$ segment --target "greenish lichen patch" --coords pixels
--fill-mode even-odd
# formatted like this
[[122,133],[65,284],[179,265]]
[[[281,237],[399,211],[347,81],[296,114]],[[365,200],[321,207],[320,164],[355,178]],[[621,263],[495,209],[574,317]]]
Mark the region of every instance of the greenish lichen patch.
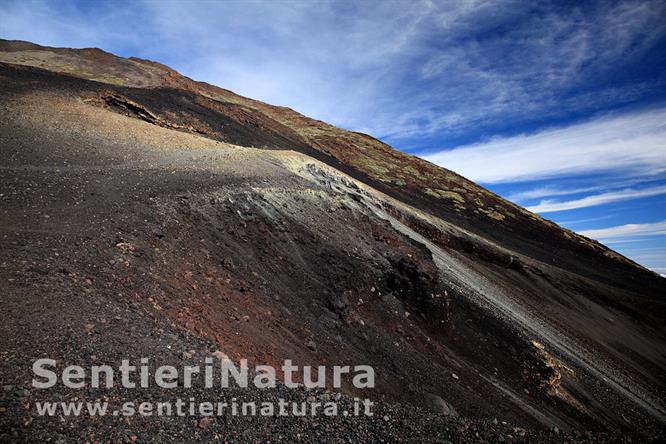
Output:
[[424,191],[425,194],[438,198],[443,199],[449,199],[461,204],[465,203],[465,199],[458,193],[451,191],[444,190],[440,189],[436,189],[426,188]]

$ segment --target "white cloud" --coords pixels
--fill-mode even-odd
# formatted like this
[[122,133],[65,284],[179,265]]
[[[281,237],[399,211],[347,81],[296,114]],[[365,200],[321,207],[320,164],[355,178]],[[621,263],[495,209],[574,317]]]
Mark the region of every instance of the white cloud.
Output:
[[535,188],[528,190],[513,193],[505,197],[514,202],[519,202],[544,197],[563,196],[600,190],[609,187],[605,186],[597,186],[574,188],[565,188],[549,185]]
[[609,219],[613,217],[610,213],[602,216],[582,219],[569,220],[561,221],[556,221],[557,224],[561,226],[570,227],[575,225],[586,224],[590,222],[597,222],[597,221]]
[[[621,238],[637,236],[643,236],[662,235],[666,234],[666,221],[659,221],[661,222],[642,224],[629,224],[613,227],[600,229],[586,230],[580,231],[579,233],[590,238],[598,240],[611,240]],[[666,257],[666,253],[662,249],[660,256],[662,258]]]
[[422,156],[427,160],[452,170],[472,180],[488,183],[496,183],[532,180],[581,174],[600,173],[622,170],[626,175],[653,175],[666,171],[666,107],[618,116],[604,117],[592,121],[563,128],[546,130],[539,133],[492,140],[485,143],[466,146]]
[[[539,198],[561,196],[584,193],[594,192],[604,190],[606,191],[614,189],[627,188],[646,181],[646,177],[632,177],[627,179],[609,178],[602,184],[596,181],[597,185],[587,186],[581,186],[573,188],[569,188],[550,184],[512,193],[505,197],[509,200],[519,203]],[[589,183],[594,180],[588,180]]]
[[639,198],[666,194],[666,186],[657,186],[644,189],[628,189],[587,196],[583,198],[567,201],[559,202],[548,200],[542,201],[537,205],[526,208],[534,213],[544,213],[561,211],[582,208],[597,206],[609,203]]

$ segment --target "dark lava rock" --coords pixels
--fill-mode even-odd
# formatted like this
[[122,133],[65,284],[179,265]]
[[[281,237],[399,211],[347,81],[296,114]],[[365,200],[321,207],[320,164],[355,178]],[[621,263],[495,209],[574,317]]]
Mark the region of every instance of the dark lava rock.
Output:
[[435,413],[439,413],[445,416],[449,416],[454,417],[458,415],[455,409],[451,404],[447,402],[441,397],[437,395],[433,394],[426,394],[425,399],[427,408]]

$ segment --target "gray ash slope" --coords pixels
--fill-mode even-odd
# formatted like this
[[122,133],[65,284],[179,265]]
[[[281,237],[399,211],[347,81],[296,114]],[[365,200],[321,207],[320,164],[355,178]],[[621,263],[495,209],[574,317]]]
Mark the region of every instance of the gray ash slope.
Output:
[[[5,436],[28,440],[56,436],[68,439],[208,439],[216,435],[233,440],[294,440],[403,439],[476,441],[506,439],[542,441],[658,438],[663,433],[664,419],[664,280],[599,246],[529,216],[497,216],[467,223],[458,198],[451,205],[374,178],[346,153],[323,154],[321,139],[303,137],[304,129],[251,108],[173,86],[126,86],[116,81],[63,69],[62,64],[88,55],[62,49],[57,67],[48,48],[4,52],[1,68],[2,240],[3,323],[0,374],[4,385],[1,423]],[[217,350],[259,364],[293,359],[298,365],[373,364],[379,387],[363,394],[345,386],[345,396],[367,396],[380,403],[377,417],[265,421],[258,419],[218,418],[202,429],[193,418],[70,420],[37,417],[33,410],[35,400],[95,397],[95,393],[30,389],[32,360],[48,356],[64,364],[113,363],[124,357],[148,357],[157,360],[201,359]],[[454,418],[424,411],[429,395],[442,396],[461,416]],[[144,393],[106,392],[114,400],[174,396],[154,389]],[[520,226],[524,217],[544,225],[530,242],[519,242],[529,230]],[[275,393],[249,391],[238,396],[275,397]],[[257,429],[251,436],[240,432],[254,421]],[[547,260],[550,230],[554,233],[551,260]]]

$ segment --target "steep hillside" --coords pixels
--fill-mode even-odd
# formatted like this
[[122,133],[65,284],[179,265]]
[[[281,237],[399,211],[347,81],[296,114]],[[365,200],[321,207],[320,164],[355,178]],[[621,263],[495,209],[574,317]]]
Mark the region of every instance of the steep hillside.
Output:
[[[65,438],[112,436],[119,439],[153,436],[206,439],[246,428],[242,420],[217,418],[204,428],[186,418],[171,418],[159,428],[148,417],[129,423],[109,417],[92,426],[79,417],[74,428],[56,418],[34,416],[29,405],[40,399],[99,396],[92,392],[54,390],[19,392],[30,385],[32,360],[48,355],[63,363],[113,362],[129,356],[198,362],[215,353],[276,365],[288,358],[300,365],[367,364],[376,368],[378,387],[365,393],[345,385],[344,396],[363,395],[378,401],[381,414],[376,419],[267,422],[256,418],[256,432],[245,439],[323,439],[402,438],[472,440],[512,437],[541,440],[570,438],[598,441],[626,434],[645,439],[662,434],[665,418],[663,374],[666,370],[665,280],[601,245],[536,216],[452,172],[399,152],[367,135],[346,131],[286,109],[245,98],[226,90],[189,79],[160,64],[134,58],[123,59],[97,49],[71,50],[0,41],[0,150],[3,171],[2,202],[3,362],[0,366],[3,384],[20,389],[4,393],[2,426],[26,440],[58,434]],[[121,400],[135,395],[116,390],[109,397]],[[434,396],[446,400],[447,409],[431,405]],[[151,399],[164,395],[157,391],[145,393]],[[589,430],[588,438],[572,430]]]
[[[0,41],[0,61],[43,68],[109,84],[126,87],[150,88],[150,94],[135,90],[125,90],[128,99],[135,99],[166,122],[235,144],[273,149],[292,149],[302,152],[334,166],[397,198],[405,199],[418,208],[451,221],[520,252],[578,273],[584,273],[599,280],[610,281],[616,286],[633,285],[627,273],[635,273],[634,264],[599,244],[560,227],[501,198],[454,173],[417,158],[402,153],[368,135],[342,130],[326,123],[306,117],[288,108],[273,106],[237,95],[230,91],[201,82],[196,82],[161,64],[136,58],[123,59],[95,48],[78,50],[42,47],[28,42]],[[660,285],[656,276],[644,274],[642,286],[647,284]],[[151,94],[156,88],[169,89],[168,96]]]

